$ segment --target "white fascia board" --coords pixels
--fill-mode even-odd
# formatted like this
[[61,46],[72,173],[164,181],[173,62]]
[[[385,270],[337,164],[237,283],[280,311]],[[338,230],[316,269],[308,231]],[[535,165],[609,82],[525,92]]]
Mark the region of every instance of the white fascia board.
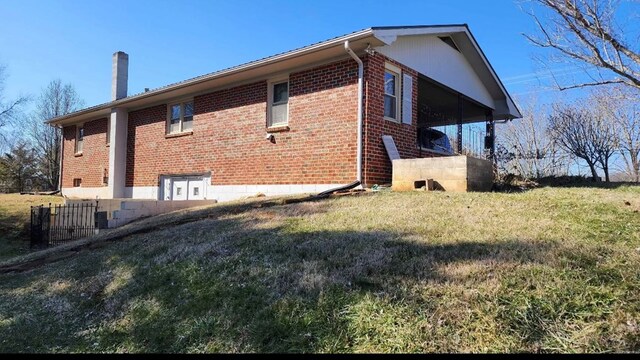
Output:
[[512,100],[510,95],[504,86],[483,52],[476,41],[474,37],[470,32],[468,28],[464,28],[464,32],[474,47],[477,53],[483,61],[484,65],[490,72],[494,80],[497,84],[505,96],[507,104],[509,108],[510,115],[514,118],[522,118],[522,114]]

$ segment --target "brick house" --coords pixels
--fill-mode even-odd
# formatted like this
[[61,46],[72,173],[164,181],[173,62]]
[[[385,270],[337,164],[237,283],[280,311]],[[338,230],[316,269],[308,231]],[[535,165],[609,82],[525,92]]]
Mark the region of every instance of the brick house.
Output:
[[50,120],[49,124],[63,128],[61,171],[61,192],[70,198],[130,198],[172,200],[201,199],[229,200],[259,193],[270,195],[317,192],[359,180],[364,187],[391,182],[391,165],[381,135],[391,135],[402,158],[441,156],[442,152],[427,147],[419,138],[422,129],[452,123],[459,125],[485,121],[490,136],[495,121],[522,117],[466,25],[437,26],[374,27],[273,56],[134,95],[127,95],[128,54],[116,52],[113,58],[112,101]]

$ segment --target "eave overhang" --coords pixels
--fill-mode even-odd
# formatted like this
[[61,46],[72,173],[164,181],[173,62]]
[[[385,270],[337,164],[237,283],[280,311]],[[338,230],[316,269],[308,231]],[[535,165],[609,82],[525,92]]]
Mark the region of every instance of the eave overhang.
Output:
[[85,122],[110,116],[112,109],[116,108],[137,109],[164,103],[177,98],[202,94],[252,81],[266,80],[274,76],[320,63],[349,57],[344,50],[344,42],[349,41],[351,49],[358,54],[363,54],[367,46],[376,47],[393,43],[398,36],[447,34],[453,37],[462,52],[494,96],[496,103],[494,119],[521,118],[521,114],[471,33],[466,24],[458,25],[409,26],[403,27],[373,27],[290,51],[179,82],[155,89],[84,109],[46,121],[51,125],[62,126]]
[[344,42],[349,41],[351,49],[358,54],[364,54],[364,50],[369,46],[380,46],[385,43],[374,37],[370,28],[287,52],[197,77],[149,91],[129,96],[125,98],[101,104],[46,121],[51,125],[62,126],[89,121],[109,116],[112,109],[119,108],[136,109],[163,103],[179,97],[209,92],[228,87],[244,82],[265,80],[278,74],[288,72],[335,59],[350,58],[344,48]]

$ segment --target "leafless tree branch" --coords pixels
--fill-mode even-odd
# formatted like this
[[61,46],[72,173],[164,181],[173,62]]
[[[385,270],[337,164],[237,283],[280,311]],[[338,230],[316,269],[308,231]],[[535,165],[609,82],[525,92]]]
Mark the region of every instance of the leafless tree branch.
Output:
[[[618,8],[616,1],[560,0],[531,0],[541,6],[543,10],[548,11],[553,15],[543,21],[531,11],[529,12],[540,32],[538,36],[523,34],[531,43],[539,47],[555,49],[568,61],[587,64],[597,69],[603,69],[609,72],[610,76],[599,81],[588,83],[559,86],[560,91],[580,87],[620,83],[631,87],[640,88],[640,55],[637,48],[632,47],[615,25],[614,17]],[[630,43],[637,47],[637,42],[633,41]]]

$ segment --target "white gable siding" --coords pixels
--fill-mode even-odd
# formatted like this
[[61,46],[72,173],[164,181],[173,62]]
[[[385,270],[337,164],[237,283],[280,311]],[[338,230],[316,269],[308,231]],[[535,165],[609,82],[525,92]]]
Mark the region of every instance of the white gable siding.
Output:
[[461,93],[491,108],[495,108],[495,104],[489,92],[464,56],[435,36],[424,35],[422,36],[402,36],[390,45],[383,46],[375,49],[381,53]]

